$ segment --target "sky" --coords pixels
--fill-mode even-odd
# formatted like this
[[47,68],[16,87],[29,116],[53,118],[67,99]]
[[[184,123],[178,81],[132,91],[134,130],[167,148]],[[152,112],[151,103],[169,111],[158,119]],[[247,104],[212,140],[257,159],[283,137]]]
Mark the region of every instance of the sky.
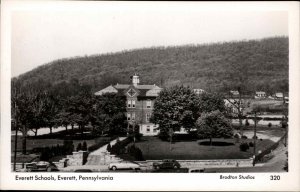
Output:
[[288,16],[287,12],[281,11],[239,11],[205,10],[201,9],[201,4],[185,4],[185,6],[178,4],[174,4],[170,6],[154,4],[153,6],[108,6],[105,4],[99,4],[99,6],[93,6],[93,8],[83,9],[35,10],[27,10],[13,11],[11,19],[11,48],[12,78],[31,70],[40,65],[45,64],[57,59],[121,51],[126,50],[156,46],[162,46],[194,44],[255,39],[277,36],[288,36]]

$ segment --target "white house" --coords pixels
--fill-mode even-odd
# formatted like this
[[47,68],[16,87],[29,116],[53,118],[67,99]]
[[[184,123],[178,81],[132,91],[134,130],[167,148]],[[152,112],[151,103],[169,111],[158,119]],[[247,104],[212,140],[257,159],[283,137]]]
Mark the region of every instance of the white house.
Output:
[[262,91],[256,91],[255,96],[256,99],[265,98],[266,98],[266,92]]

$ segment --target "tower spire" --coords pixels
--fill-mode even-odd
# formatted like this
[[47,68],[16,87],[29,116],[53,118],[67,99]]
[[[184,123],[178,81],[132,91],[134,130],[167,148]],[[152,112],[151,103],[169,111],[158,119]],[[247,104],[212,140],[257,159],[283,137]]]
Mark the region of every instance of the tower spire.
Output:
[[140,83],[139,80],[139,76],[135,73],[132,77],[132,83],[135,87],[136,86]]

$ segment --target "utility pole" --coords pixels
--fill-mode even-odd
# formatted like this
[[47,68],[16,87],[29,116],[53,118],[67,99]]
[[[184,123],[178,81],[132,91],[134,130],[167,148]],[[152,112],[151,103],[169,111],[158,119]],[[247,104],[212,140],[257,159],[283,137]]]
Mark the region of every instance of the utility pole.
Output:
[[17,149],[17,135],[18,133],[17,120],[15,120],[15,139],[14,146],[15,144],[14,151],[14,165],[13,170],[16,171],[16,163]]
[[15,111],[14,115],[15,121],[14,123],[15,127],[14,125],[15,131],[15,139],[14,146],[15,144],[14,149],[14,161],[13,170],[16,171],[16,164],[17,148],[17,139],[18,129],[17,114],[17,106],[16,102],[17,96],[16,85],[14,89],[15,89],[14,93],[15,91],[14,95],[15,93],[14,105]]
[[253,150],[253,166],[255,166],[255,162],[256,152],[256,134],[257,120],[257,113],[255,110],[254,115],[255,113],[254,120],[254,124],[255,122],[254,126],[254,130],[253,143],[254,143]]
[[285,132],[286,132],[285,134],[284,144],[285,148],[287,145],[288,129],[288,106],[287,102],[286,104],[285,95],[283,91],[283,98],[284,114],[284,121],[281,123],[286,123]]

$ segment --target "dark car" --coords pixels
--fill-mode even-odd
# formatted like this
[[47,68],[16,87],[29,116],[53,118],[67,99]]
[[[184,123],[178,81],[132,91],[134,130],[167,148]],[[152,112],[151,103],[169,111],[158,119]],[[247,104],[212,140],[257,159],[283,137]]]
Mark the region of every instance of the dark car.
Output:
[[94,172],[90,169],[76,169],[75,172]]
[[201,173],[205,172],[205,168],[190,168],[188,172],[191,173]]
[[28,163],[26,164],[24,169],[23,169],[19,171],[32,172],[46,172],[59,171],[59,170],[55,164],[51,162],[41,161],[37,162]]
[[171,159],[165,159],[167,160],[163,160],[162,163],[153,163],[154,170],[155,169],[179,169],[181,167],[179,163],[175,160]]

